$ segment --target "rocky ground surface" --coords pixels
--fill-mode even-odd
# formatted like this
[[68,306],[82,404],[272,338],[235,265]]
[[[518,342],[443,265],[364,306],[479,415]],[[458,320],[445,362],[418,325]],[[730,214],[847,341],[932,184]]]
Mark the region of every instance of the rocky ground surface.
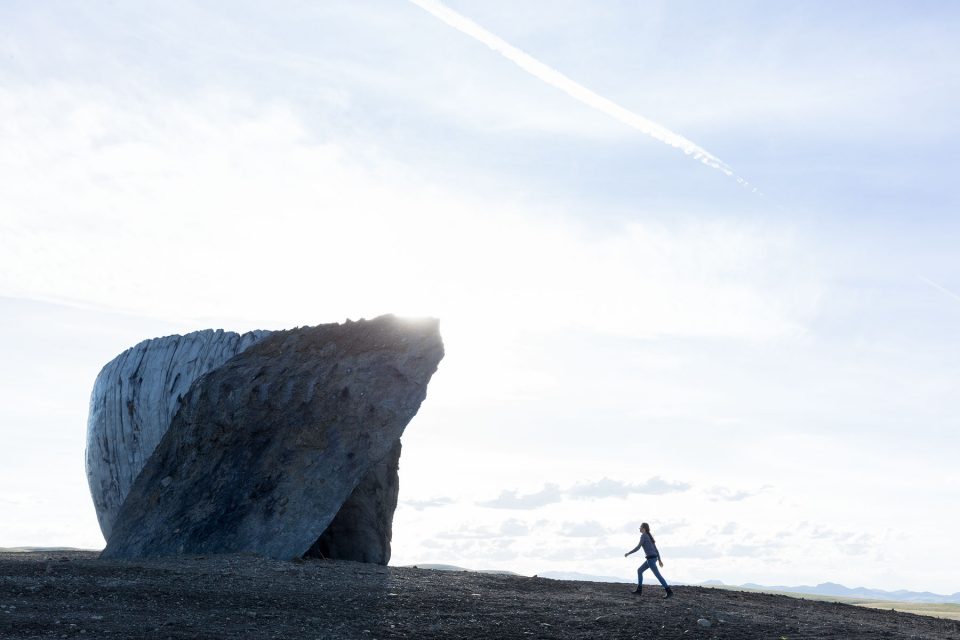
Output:
[[0,638],[158,638],[181,639],[254,638],[315,639],[467,638],[643,638],[764,639],[768,640],[910,638],[938,640],[960,639],[960,622],[780,596],[693,587],[675,587],[675,597],[665,601],[659,588],[648,587],[640,598],[631,594],[629,585],[562,581],[468,572],[448,572],[321,560],[283,562],[252,556],[206,556],[144,561],[102,561],[95,552],[0,553]]

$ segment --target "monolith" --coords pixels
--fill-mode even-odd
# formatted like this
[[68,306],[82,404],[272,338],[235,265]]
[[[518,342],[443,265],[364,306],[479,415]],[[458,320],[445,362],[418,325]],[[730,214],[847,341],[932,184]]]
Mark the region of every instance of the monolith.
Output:
[[109,530],[104,557],[137,557],[190,553],[253,552],[277,558],[292,558],[308,553],[380,563],[388,561],[392,519],[396,503],[400,435],[423,401],[428,383],[444,353],[436,320],[410,322],[387,315],[373,320],[257,334],[244,349],[195,378],[187,391],[181,394],[170,423],[127,492]]

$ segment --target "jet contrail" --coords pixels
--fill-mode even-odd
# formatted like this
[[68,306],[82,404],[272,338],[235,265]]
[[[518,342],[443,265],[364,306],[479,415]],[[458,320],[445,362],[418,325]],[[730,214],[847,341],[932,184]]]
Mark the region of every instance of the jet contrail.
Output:
[[923,276],[919,276],[920,279],[941,292],[954,299],[960,301],[960,295],[933,281]]
[[540,80],[564,92],[575,99],[659,141],[679,149],[703,163],[724,173],[746,187],[749,183],[737,175],[732,168],[717,157],[683,136],[672,131],[601,96],[531,56],[436,0],[409,0],[414,4],[451,26],[479,41]]

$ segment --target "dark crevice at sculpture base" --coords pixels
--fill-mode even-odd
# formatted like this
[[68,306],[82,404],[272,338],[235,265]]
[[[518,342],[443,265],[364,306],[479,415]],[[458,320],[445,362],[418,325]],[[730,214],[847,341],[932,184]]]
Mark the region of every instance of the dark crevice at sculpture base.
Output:
[[399,489],[399,460],[401,452],[401,444],[399,439],[384,459],[372,468],[343,504],[334,519],[304,557],[347,560],[385,565],[389,563],[391,552],[392,526],[393,515],[397,505]]

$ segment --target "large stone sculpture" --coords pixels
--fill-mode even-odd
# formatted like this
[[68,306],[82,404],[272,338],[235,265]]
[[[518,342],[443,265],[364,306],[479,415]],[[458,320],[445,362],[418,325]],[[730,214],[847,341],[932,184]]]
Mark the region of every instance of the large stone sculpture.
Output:
[[[269,333],[215,334],[203,344],[216,345],[212,350],[194,349],[192,358],[146,358],[152,342],[140,344],[106,367],[94,387],[88,436],[88,476],[106,542],[105,558],[247,551],[287,559],[307,554],[383,563],[389,560],[392,517],[396,504],[399,437],[425,397],[427,385],[444,353],[436,321],[409,322],[386,315],[374,320]],[[146,450],[143,423],[135,417],[148,414],[172,416],[152,452]],[[116,361],[135,362],[140,355],[145,363],[156,362],[139,383],[143,367]],[[185,392],[178,389],[181,379],[194,375]],[[118,402],[128,419],[118,427]],[[138,442],[141,469],[129,442]],[[144,389],[163,381],[163,393]],[[154,406],[168,401],[167,415]],[[140,385],[135,395],[132,379]]]

